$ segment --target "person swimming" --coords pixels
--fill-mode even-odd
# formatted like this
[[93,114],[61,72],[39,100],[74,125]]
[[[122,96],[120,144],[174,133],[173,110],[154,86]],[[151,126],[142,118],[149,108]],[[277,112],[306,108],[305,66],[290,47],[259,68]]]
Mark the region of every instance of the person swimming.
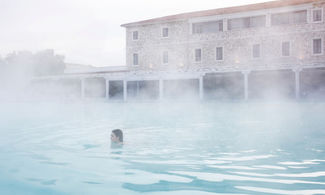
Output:
[[123,134],[122,130],[118,129],[114,129],[116,130],[112,130],[111,137],[111,146],[122,146],[123,144]]

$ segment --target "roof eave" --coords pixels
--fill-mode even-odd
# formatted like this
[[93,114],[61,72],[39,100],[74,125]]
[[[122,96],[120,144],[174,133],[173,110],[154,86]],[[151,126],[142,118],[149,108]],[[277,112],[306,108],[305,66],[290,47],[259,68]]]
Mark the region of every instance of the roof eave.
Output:
[[135,22],[123,24],[122,23],[121,27],[130,27],[146,25],[153,24],[168,22],[171,22],[183,20],[188,20],[192,18],[208,16],[215,14],[213,13],[221,15],[229,12],[229,10],[232,10],[232,13],[243,12],[247,8],[251,6],[255,7],[256,8],[249,10],[251,11],[253,10],[266,9],[270,8],[292,6],[302,4],[306,4],[321,1],[325,1],[323,0],[276,0],[274,1],[270,1],[259,3],[243,5],[230,7],[221,8],[208,10],[198,11],[191,12],[161,17]]

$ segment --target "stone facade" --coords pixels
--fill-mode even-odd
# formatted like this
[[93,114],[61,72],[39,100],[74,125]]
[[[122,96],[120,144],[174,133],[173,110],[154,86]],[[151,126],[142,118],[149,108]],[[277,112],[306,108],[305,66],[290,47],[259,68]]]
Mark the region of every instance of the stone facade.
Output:
[[[126,64],[130,70],[164,70],[187,69],[195,70],[205,68],[228,67],[232,66],[241,67],[250,67],[253,69],[257,66],[306,65],[310,65],[325,62],[325,2],[319,1],[313,3],[269,9],[265,9],[222,15],[218,15],[206,17],[198,17],[165,22],[151,23],[139,25],[126,25]],[[277,13],[292,11],[306,10],[307,14],[307,23],[275,26],[271,25],[271,15]],[[266,19],[265,27],[255,27],[240,29],[228,30],[227,27],[229,19],[253,16],[256,15],[265,15]],[[223,19],[223,31],[214,33],[210,33],[192,34],[192,24],[198,22],[213,21]],[[314,38],[321,38],[322,44],[322,53],[318,55],[312,54]],[[312,22],[312,10],[320,9],[322,13],[322,21],[316,23]],[[283,57],[281,48],[284,41],[290,42],[290,55]],[[260,58],[253,58],[252,50],[253,44],[260,44]],[[216,60],[216,47],[223,47],[223,60]],[[201,49],[201,61],[195,62],[195,49]],[[139,65],[133,65],[133,54],[138,53]],[[168,52],[168,64],[163,64],[163,52]],[[168,28],[169,37],[162,37],[162,28]],[[133,40],[133,32],[138,30],[138,40]]]
[[[126,30],[126,67],[120,67],[100,69],[96,68],[85,73],[79,72],[57,76],[37,78],[35,81],[49,80],[57,83],[56,81],[65,80],[64,84],[71,88],[65,92],[74,91],[83,98],[92,97],[99,97],[107,99],[117,99],[126,101],[130,99],[175,99],[182,98],[217,99],[253,99],[278,97],[290,99],[294,98],[325,99],[325,0],[281,0],[236,7],[196,12],[164,17],[122,25]],[[313,17],[321,20],[317,22],[311,21]],[[222,55],[223,59],[217,59],[217,53]],[[163,36],[168,30],[168,36]],[[71,96],[68,92],[64,96]],[[62,81],[57,84],[62,86]],[[137,61],[137,65],[132,64]],[[80,85],[76,86],[79,81]]]

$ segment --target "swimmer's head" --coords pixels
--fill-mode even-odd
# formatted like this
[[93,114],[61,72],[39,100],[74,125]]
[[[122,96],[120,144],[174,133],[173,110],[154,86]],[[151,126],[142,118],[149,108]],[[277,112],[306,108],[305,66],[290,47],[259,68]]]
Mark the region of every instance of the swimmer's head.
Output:
[[111,141],[115,143],[123,143],[123,133],[120,129],[116,129],[112,131],[111,136]]

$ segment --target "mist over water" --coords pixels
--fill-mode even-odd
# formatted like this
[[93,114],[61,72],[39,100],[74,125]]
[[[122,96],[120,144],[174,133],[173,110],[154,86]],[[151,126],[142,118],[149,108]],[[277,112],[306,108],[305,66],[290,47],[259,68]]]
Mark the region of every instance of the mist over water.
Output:
[[[171,24],[155,24],[137,28],[127,27],[127,54],[128,67],[120,70],[100,70],[95,68],[82,72],[67,72],[64,56],[55,54],[54,50],[46,50],[35,53],[24,51],[10,53],[0,61],[0,194],[138,194],[142,193],[155,194],[325,194],[325,102],[325,70],[323,66],[323,52],[310,54],[311,50],[323,50],[323,28],[321,23],[307,23],[307,15],[313,10],[294,12],[289,8],[282,14],[269,11],[261,16],[223,19],[218,22],[218,29],[209,26],[210,22],[199,22],[182,20]],[[111,147],[110,134],[113,129],[123,129],[125,145],[118,148]],[[161,40],[155,29],[161,30],[170,26],[170,35]],[[276,25],[266,26],[266,17],[280,17],[275,21]],[[141,38],[128,42],[135,29]],[[283,53],[284,41],[288,46],[288,55]],[[297,25],[309,25],[314,29],[304,29]],[[307,45],[320,40],[319,47]],[[281,16],[288,19],[288,23],[281,21]],[[194,32],[186,32],[188,26]],[[199,27],[197,33],[191,27]],[[175,30],[180,34],[173,38]],[[258,50],[254,53],[254,43]]]
[[[109,194],[113,193],[136,194],[143,192],[158,194],[166,192],[173,194],[185,193],[190,194],[228,193],[237,194],[269,193],[273,190],[275,194],[311,194],[324,193],[324,173],[325,165],[324,150],[324,119],[325,103],[305,102],[226,102],[222,103],[212,102],[167,102],[136,103],[66,102],[58,103],[1,103],[0,122],[0,146],[1,160],[0,193],[5,194],[12,192],[19,194],[82,194]],[[110,148],[110,131],[117,128],[123,129],[125,145],[118,149]]]

